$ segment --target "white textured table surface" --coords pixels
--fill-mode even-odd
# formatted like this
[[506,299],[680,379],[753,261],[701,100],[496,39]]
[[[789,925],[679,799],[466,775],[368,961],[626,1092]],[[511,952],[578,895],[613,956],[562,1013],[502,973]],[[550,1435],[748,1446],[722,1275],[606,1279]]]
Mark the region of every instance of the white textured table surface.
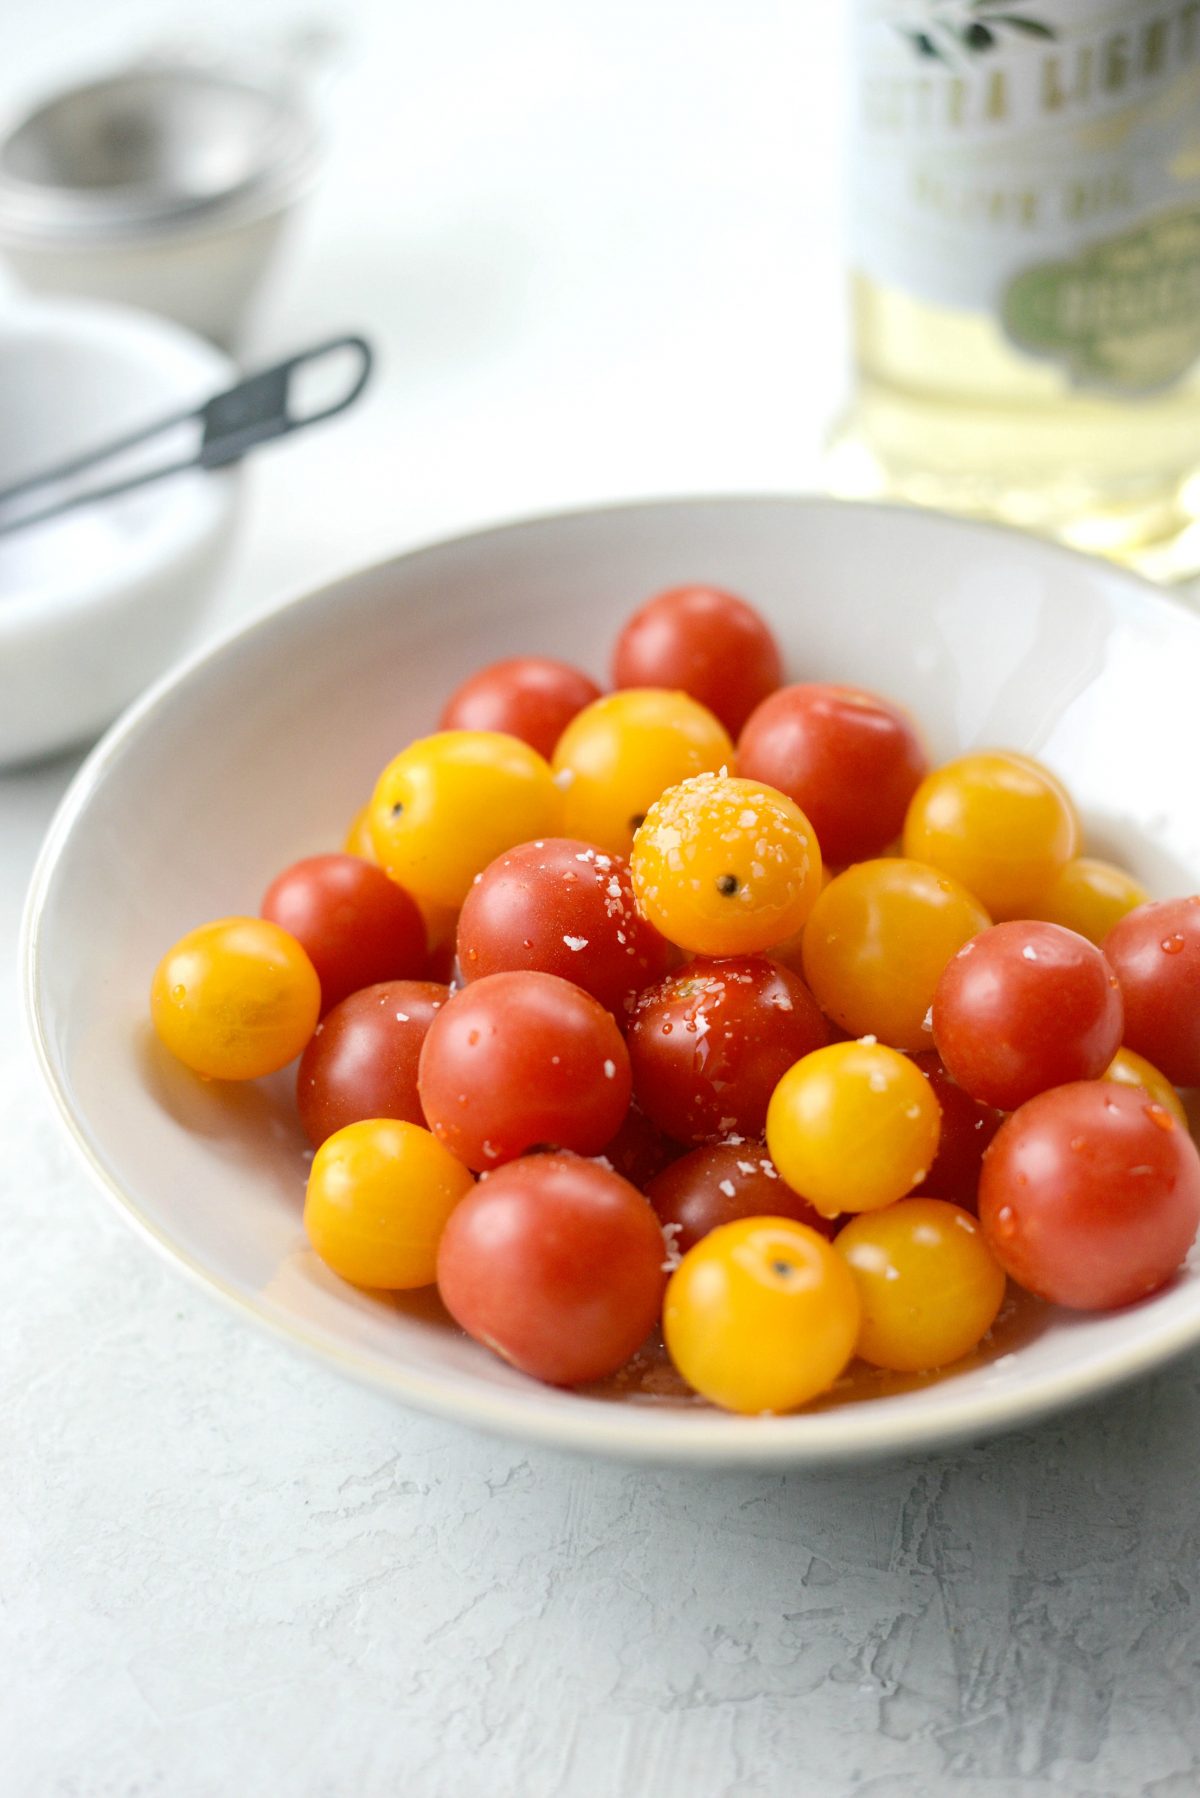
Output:
[[[1200,1787],[1197,1441],[1200,1365],[1195,1359],[1091,1412],[968,1452],[813,1477],[683,1477],[570,1461],[474,1437],[401,1412],[247,1331],[129,1236],[76,1167],[41,1092],[19,1025],[11,956],[0,973],[0,1790],[9,1798],[240,1798],[411,1793],[416,1798],[767,1798],[1066,1792],[1090,1798],[1193,1798]],[[458,3],[358,2],[333,96],[331,164],[255,346],[262,354],[356,323],[380,341],[384,367],[368,404],[323,435],[268,453],[251,469],[252,513],[215,624],[344,568],[480,518],[630,493],[805,485],[838,387],[841,353],[836,241],[836,8],[821,0]],[[177,34],[237,46],[278,30],[286,6],[218,0],[167,16],[160,5],[46,0],[3,21],[2,97]],[[70,766],[0,777],[0,936],[11,944],[36,845]]]

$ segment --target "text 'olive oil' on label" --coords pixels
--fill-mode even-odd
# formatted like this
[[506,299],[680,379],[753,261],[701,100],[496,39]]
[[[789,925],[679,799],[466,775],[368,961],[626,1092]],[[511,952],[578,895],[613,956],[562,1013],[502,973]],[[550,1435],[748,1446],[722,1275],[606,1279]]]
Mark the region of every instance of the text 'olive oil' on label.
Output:
[[1200,0],[859,0],[855,10],[851,238],[855,272],[925,302],[989,314],[1015,348],[1059,367],[1075,385],[1133,396],[1164,389],[1184,375],[1200,354]]

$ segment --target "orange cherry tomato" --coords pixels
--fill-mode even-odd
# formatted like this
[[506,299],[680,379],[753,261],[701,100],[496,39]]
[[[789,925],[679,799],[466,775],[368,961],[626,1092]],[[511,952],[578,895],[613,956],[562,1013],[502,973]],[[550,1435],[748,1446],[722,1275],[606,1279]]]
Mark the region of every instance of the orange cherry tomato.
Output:
[[315,1029],[321,1009],[321,983],[307,954],[287,931],[266,919],[233,916],[202,925],[179,940],[160,962],[151,985],[151,1017],[160,1040],[180,1060],[203,1077],[226,1080],[253,1079],[279,1070],[301,1053]]
[[981,1341],[998,1314],[1005,1293],[1006,1277],[989,1248],[978,1221],[962,1208],[938,1199],[915,1197],[852,1219],[835,1239],[835,1247],[855,1278],[862,1306],[862,1321],[857,1344],[857,1355],[875,1366],[898,1371],[927,1371],[958,1361]]
[[854,1279],[829,1243],[812,1228],[789,1219],[769,1216],[739,1220],[712,1230],[686,1254],[667,1285],[663,1314],[664,1339],[675,1366],[695,1390],[722,1408],[748,1414],[787,1412],[827,1390],[841,1374],[855,1348],[861,1310]]
[[412,1122],[390,1119],[368,1119],[348,1125],[327,1138],[313,1156],[304,1210],[305,1229],[316,1252],[342,1279],[362,1287],[401,1290],[431,1285],[435,1280],[438,1242],[453,1210],[474,1185],[471,1173],[428,1132]]

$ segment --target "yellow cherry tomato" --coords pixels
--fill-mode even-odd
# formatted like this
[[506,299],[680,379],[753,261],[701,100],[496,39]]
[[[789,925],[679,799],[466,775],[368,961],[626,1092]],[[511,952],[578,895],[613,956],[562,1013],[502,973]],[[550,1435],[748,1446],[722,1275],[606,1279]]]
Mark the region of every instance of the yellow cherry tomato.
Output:
[[1122,1047],[1117,1052],[1104,1075],[1104,1079],[1140,1089],[1171,1115],[1186,1129],[1189,1122],[1186,1109],[1176,1089],[1152,1063],[1130,1049]]
[[379,865],[419,900],[453,908],[461,904],[475,876],[497,856],[520,843],[561,832],[562,799],[546,761],[521,740],[498,732],[446,731],[415,741],[383,770],[370,803],[370,829]]
[[869,1041],[839,1043],[814,1051],[793,1065],[777,1084],[768,1107],[766,1136],[769,1154],[783,1179],[825,1216],[878,1209],[904,1196],[923,1179],[935,1158],[940,1132],[940,1107],[929,1082],[913,1062],[891,1048]]
[[327,1138],[316,1152],[309,1175],[303,1221],[314,1250],[340,1277],[357,1286],[390,1290],[419,1288],[435,1282],[437,1245],[451,1212],[474,1184],[471,1173],[425,1129],[406,1121],[370,1119],[348,1125]]
[[320,982],[308,955],[294,937],[277,925],[261,918],[231,917],[204,924],[181,938],[159,963],[151,987],[151,1017],[159,1038],[177,1058],[204,1077],[227,1080],[255,1079],[284,1067],[304,1050],[318,1022],[321,1004]]
[[812,826],[793,801],[775,789],[753,781],[704,773],[673,787],[653,804],[635,837],[631,857],[632,882],[640,911],[673,943],[696,954],[721,956],[756,953],[790,937],[803,925],[821,888],[821,857]]
[[915,1051],[933,1047],[929,1015],[937,982],[948,961],[965,942],[989,926],[992,920],[971,893],[949,875],[912,860],[886,858],[859,863],[836,877],[819,896],[804,932],[802,956],[804,976],[824,1012],[855,1037],[871,1033],[893,1048]]
[[362,806],[355,815],[347,832],[343,845],[344,852],[374,863],[377,859],[371,834],[370,815],[370,804]]
[[1150,894],[1131,874],[1111,863],[1088,857],[1076,857],[1069,862],[1028,915],[1034,918],[1055,923],[1075,931],[1099,946],[1116,923],[1130,911],[1149,900]]
[[731,1411],[753,1414],[791,1411],[831,1387],[853,1354],[861,1317],[856,1285],[842,1260],[816,1231],[792,1220],[766,1216],[740,1220],[714,1229],[689,1250],[667,1284],[663,1315],[664,1338],[673,1363],[692,1387],[710,1401]]
[[938,1199],[916,1197],[855,1218],[841,1230],[833,1245],[855,1278],[862,1307],[862,1320],[857,1345],[858,1356],[876,1367],[917,1373],[946,1366],[973,1350],[994,1323],[1005,1294],[1005,1275],[989,1250],[977,1219],[960,1207]]
[[629,858],[634,833],[664,791],[691,776],[733,764],[733,743],[712,712],[682,692],[647,688],[622,690],[600,698],[578,713],[559,738],[552,765],[564,783],[564,833]]
[[1075,808],[1059,779],[1033,759],[1017,753],[996,751],[968,754],[931,772],[916,790],[907,813],[903,838],[905,857],[933,865],[961,882],[997,921],[1029,916],[1080,848],[1081,832]]

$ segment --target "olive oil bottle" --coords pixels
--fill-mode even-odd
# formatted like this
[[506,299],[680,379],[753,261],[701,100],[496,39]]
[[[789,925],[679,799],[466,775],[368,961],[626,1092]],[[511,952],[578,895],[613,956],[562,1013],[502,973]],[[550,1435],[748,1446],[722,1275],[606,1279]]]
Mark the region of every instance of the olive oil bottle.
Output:
[[1008,521],[1120,559],[1168,581],[1200,570],[1200,0],[850,0],[852,42],[850,260],[856,387],[851,407],[829,446],[828,481],[837,492],[899,498]]

